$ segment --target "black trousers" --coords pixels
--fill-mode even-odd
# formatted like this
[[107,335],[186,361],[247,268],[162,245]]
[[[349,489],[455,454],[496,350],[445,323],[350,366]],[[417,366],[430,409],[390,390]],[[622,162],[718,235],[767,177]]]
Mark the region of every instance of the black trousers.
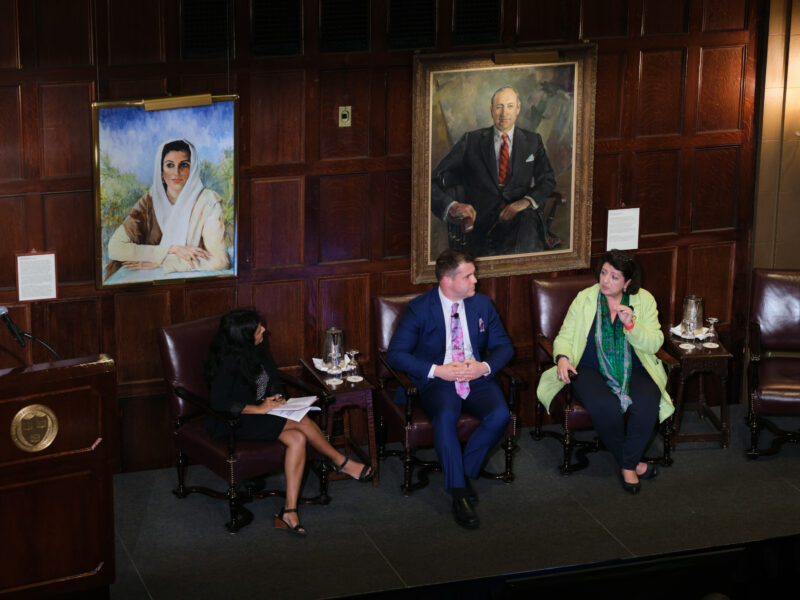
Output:
[[634,470],[644,453],[658,419],[661,394],[658,387],[643,367],[634,368],[631,374],[629,391],[632,402],[625,414],[621,412],[619,398],[611,391],[603,375],[594,368],[578,365],[578,375],[572,381],[572,393],[586,408],[591,416],[594,427],[601,441],[612,453],[622,469]]

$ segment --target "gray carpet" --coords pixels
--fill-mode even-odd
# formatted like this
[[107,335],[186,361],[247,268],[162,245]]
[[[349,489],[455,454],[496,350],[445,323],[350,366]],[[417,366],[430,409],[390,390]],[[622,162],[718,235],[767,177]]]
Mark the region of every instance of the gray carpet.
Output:
[[[179,500],[171,493],[176,481],[174,469],[119,474],[114,479],[116,526],[116,581],[111,587],[112,600],[232,598],[334,598],[470,579],[742,543],[800,533],[800,447],[788,445],[776,456],[752,461],[743,455],[750,436],[743,423],[744,405],[734,405],[731,411],[731,447],[724,451],[715,443],[682,443],[674,453],[675,464],[651,481],[643,481],[641,494],[632,497],[621,489],[612,457],[608,452],[590,454],[590,468],[565,478],[557,472],[561,452],[556,440],[533,441],[525,429],[519,439],[514,465],[516,480],[510,485],[484,479],[478,481],[480,528],[471,532],[456,526],[450,513],[449,497],[441,490],[441,475],[432,475],[430,485],[406,498],[399,493],[402,470],[399,460],[391,457],[382,463],[380,487],[346,480],[330,483],[330,505],[301,507],[301,518],[310,535],[303,540],[273,528],[271,516],[283,504],[279,497],[249,503],[255,521],[234,536],[226,531],[227,503],[197,494]],[[190,467],[189,481],[221,488],[222,481],[202,467]],[[682,430],[702,430],[708,426],[687,413]],[[490,466],[502,464],[500,452],[491,457]],[[282,485],[278,475],[268,480],[271,487]],[[315,490],[316,478],[310,477],[307,492]]]

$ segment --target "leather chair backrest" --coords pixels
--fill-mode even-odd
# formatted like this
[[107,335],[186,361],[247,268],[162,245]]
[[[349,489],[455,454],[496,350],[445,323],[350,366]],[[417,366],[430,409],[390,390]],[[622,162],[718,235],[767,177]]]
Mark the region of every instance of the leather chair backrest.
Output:
[[750,321],[759,325],[761,334],[761,347],[763,351],[800,351],[800,270],[782,270],[754,269],[753,273]]
[[[403,315],[409,302],[420,294],[415,293],[410,294],[377,296],[373,298],[373,320],[374,346],[376,353],[376,357],[387,350],[400,319]],[[381,362],[376,359],[376,373],[379,378],[387,376]]]
[[596,276],[589,274],[581,274],[544,279],[533,279],[531,286],[531,307],[534,348],[534,357],[538,365],[552,364],[552,360],[537,342],[539,336],[544,336],[553,341],[558,334],[569,307],[577,293],[597,282]]
[[160,329],[158,335],[165,381],[167,382],[169,399],[173,418],[184,417],[198,412],[192,405],[175,395],[174,390],[178,387],[183,387],[203,399],[208,399],[208,391],[207,384],[203,376],[203,360],[208,352],[210,344],[218,329],[221,317],[219,315],[167,326]]

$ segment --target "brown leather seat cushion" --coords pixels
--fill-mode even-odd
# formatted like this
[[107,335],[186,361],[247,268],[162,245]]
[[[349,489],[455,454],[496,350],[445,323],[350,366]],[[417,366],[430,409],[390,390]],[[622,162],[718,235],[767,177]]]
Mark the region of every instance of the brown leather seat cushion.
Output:
[[758,371],[759,384],[754,399],[754,409],[759,413],[763,412],[774,415],[800,415],[800,366],[800,358],[767,358],[760,361]]

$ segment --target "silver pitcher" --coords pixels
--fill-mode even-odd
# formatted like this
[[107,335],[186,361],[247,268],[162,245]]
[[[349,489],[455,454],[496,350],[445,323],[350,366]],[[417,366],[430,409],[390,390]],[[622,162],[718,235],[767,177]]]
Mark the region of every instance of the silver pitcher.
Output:
[[322,360],[328,366],[340,366],[342,362],[344,354],[343,334],[341,329],[337,327],[331,327],[325,330],[325,336],[323,345]]
[[704,306],[702,297],[694,295],[690,295],[685,297],[683,304],[683,309],[681,327],[682,334],[687,337],[694,337],[696,331],[702,328],[704,320]]

